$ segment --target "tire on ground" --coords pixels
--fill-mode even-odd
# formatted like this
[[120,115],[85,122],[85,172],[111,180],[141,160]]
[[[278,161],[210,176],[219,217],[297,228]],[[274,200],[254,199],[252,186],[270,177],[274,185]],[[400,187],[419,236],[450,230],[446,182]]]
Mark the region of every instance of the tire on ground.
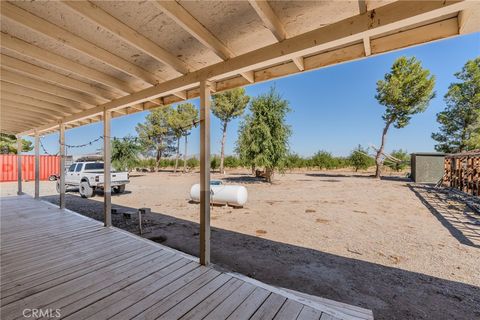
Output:
[[92,197],[94,193],[94,189],[89,185],[88,181],[83,181],[80,183],[79,190],[81,197],[86,198]]
[[118,193],[124,193],[125,191],[125,185],[120,185],[118,186],[113,188],[114,193],[120,194]]

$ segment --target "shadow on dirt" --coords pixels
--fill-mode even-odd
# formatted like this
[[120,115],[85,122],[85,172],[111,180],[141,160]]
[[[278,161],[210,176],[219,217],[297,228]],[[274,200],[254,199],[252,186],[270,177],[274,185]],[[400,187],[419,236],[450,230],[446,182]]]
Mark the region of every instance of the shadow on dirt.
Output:
[[[272,285],[286,288],[366,308],[372,309],[376,319],[480,319],[480,288],[475,286],[381,265],[306,248],[243,234],[219,228],[211,228],[211,246],[212,262],[227,269],[244,274]],[[199,225],[193,222],[176,218],[163,213],[151,213],[143,216],[144,237],[198,257],[199,241]],[[78,196],[67,194],[67,208],[97,220],[103,221],[103,202],[90,199],[83,199]],[[120,214],[112,215],[113,225],[138,234],[138,216],[134,214],[128,219],[121,213],[126,212],[135,213],[137,208],[112,205]],[[58,196],[47,196],[42,198],[58,205]],[[267,229],[262,235],[268,235]],[[323,239],[319,234],[319,242]]]

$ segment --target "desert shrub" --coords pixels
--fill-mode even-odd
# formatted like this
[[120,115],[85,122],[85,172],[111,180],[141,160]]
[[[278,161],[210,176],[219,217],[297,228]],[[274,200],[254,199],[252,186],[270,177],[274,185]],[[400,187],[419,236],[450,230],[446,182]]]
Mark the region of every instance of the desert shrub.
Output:
[[361,145],[358,145],[358,147],[352,151],[349,157],[350,162],[352,167],[357,171],[360,169],[365,170],[374,165],[375,165],[375,161],[372,157],[368,156],[368,150],[364,149]]
[[321,169],[332,169],[336,166],[334,157],[329,152],[325,151],[319,151],[311,158],[312,162],[313,165]]
[[199,166],[199,161],[196,157],[192,157],[187,160],[187,166],[189,169],[193,169]]
[[307,159],[304,158],[297,154],[293,153],[292,153],[288,155],[287,156],[285,162],[285,168],[288,169],[303,168],[307,167],[307,162],[306,164]]
[[211,157],[211,161],[210,166],[211,164],[211,170],[214,171],[219,168],[220,162],[220,157],[219,157],[215,155]]
[[240,162],[239,158],[238,158],[234,156],[226,156],[224,160],[224,166],[228,168],[236,168],[240,166]]

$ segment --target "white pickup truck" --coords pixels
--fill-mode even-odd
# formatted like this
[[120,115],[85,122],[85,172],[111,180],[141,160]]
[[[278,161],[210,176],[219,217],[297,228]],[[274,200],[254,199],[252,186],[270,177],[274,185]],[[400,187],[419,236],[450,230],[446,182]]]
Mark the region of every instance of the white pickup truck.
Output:
[[[74,162],[68,169],[65,174],[65,183],[66,187],[78,187],[80,195],[85,198],[92,197],[98,188],[103,189],[104,175],[104,166],[103,162]],[[118,172],[112,171],[111,176],[111,186],[114,193],[124,193],[126,184],[129,183],[129,174],[126,172]],[[57,193],[60,189],[59,180],[57,180]]]

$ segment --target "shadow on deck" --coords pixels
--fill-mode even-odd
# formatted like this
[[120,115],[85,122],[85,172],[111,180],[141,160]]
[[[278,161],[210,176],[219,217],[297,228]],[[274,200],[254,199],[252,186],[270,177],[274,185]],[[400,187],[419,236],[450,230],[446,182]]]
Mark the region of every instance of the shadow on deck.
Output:
[[[472,319],[480,317],[480,288],[472,285],[443,279],[328,253],[217,228],[212,228],[211,243],[212,262],[235,272],[241,273],[269,284],[366,308],[372,309],[376,319]],[[199,225],[193,222],[176,218],[163,213],[153,213],[144,217],[148,233],[144,234],[144,238],[153,238],[165,245],[198,257],[198,235]],[[73,195],[67,195],[67,207],[92,218],[102,220],[103,203],[78,197]],[[115,215],[112,220],[115,226],[136,232],[136,222],[131,220],[130,225],[126,225],[121,215]],[[42,198],[53,203],[58,203],[58,196],[50,196]],[[137,209],[113,205],[120,211],[134,211]]]

